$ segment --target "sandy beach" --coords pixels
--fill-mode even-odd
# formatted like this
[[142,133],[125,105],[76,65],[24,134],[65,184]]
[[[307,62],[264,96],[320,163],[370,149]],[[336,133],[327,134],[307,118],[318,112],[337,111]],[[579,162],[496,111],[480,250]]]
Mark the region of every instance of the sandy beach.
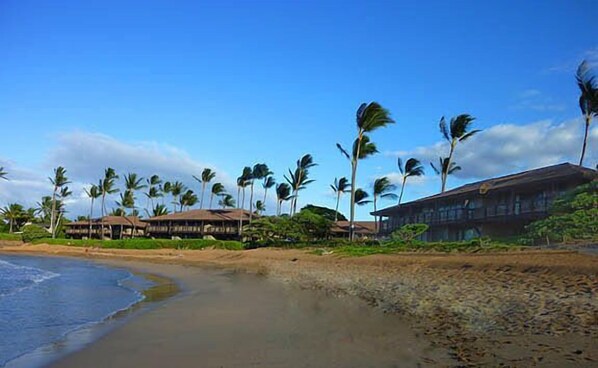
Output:
[[163,365],[219,367],[274,366],[308,367],[331,366],[344,367],[385,366],[539,366],[546,367],[595,366],[598,361],[594,347],[598,333],[597,320],[598,262],[596,257],[569,251],[536,251],[495,254],[409,254],[360,257],[319,256],[303,250],[260,249],[248,251],[205,250],[201,251],[91,249],[49,245],[23,245],[5,242],[0,251],[85,257],[141,271],[172,277],[182,285],[183,293],[171,301],[131,321],[87,348],[56,363],[59,367]]

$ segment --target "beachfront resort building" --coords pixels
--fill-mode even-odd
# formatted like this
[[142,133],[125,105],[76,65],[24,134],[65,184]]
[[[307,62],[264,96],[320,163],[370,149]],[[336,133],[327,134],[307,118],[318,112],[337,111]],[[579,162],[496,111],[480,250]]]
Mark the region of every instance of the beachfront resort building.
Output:
[[[376,221],[355,221],[354,226],[354,233],[357,238],[367,239],[370,238],[375,238],[377,233],[376,228]],[[333,237],[338,238],[349,238],[350,221],[337,221],[332,224],[330,231]]]
[[[209,236],[222,240],[231,239],[238,239],[240,236],[240,229],[249,222],[250,212],[246,210],[238,209],[198,209],[183,212],[179,212],[161,216],[154,217],[144,220],[149,224],[146,230],[147,236],[158,238],[201,238]],[[259,217],[254,214],[254,218]]]
[[73,239],[78,239],[99,238],[103,228],[104,233],[102,237],[110,239],[117,239],[137,237],[141,237],[145,236],[145,231],[147,224],[135,216],[105,216],[102,218],[65,223],[65,237]]
[[594,180],[598,180],[598,174],[595,170],[568,163],[556,165],[472,183],[435,195],[376,211],[371,214],[379,217],[379,236],[386,236],[406,224],[424,223],[430,226],[429,230],[421,236],[423,241],[459,241],[487,235],[492,238],[505,237],[521,234],[525,226],[533,221],[547,217],[550,205],[556,197],[568,190]]

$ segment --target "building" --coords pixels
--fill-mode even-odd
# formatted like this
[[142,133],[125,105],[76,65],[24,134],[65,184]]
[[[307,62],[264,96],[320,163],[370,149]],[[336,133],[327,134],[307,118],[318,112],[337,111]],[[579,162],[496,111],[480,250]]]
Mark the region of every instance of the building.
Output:
[[99,238],[102,231],[102,225],[104,228],[104,238],[117,239],[136,237],[144,237],[147,223],[134,216],[104,216],[106,217],[91,220],[91,225],[89,220],[81,221],[77,221],[64,224],[66,237],[76,239]]
[[[372,238],[376,237],[376,222],[372,221],[354,221],[355,231],[355,236],[359,238]],[[330,231],[333,237],[340,238],[349,238],[350,221],[337,221],[332,224]]]
[[431,228],[422,236],[424,241],[459,241],[481,236],[498,237],[506,237],[520,234],[524,231],[524,227],[533,221],[547,217],[549,208],[553,200],[562,193],[577,186],[597,179],[598,174],[595,170],[567,163],[556,165],[472,183],[435,195],[377,211],[371,214],[380,217],[379,226],[381,236],[385,236],[406,224],[419,223],[426,223]]
[[197,209],[183,212],[179,212],[147,219],[148,227],[146,231],[149,236],[157,238],[170,238],[174,237],[185,238],[201,238],[207,236],[211,236],[215,238],[224,240],[229,239],[238,239],[240,236],[240,229],[249,222],[249,218],[250,212],[242,209],[211,209],[207,210]]

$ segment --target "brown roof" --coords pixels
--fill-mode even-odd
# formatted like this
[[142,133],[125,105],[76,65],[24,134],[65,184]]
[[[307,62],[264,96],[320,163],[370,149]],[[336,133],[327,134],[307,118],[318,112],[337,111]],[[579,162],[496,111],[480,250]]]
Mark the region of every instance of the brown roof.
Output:
[[[360,234],[376,234],[376,223],[373,221],[354,221],[355,229],[355,233]],[[332,233],[348,233],[350,228],[350,221],[338,221],[333,223],[331,230]]]
[[[148,222],[163,221],[183,221],[187,220],[200,221],[231,221],[248,220],[250,212],[246,210],[236,209],[197,209],[183,212],[179,212],[161,216],[153,217],[147,220]],[[258,217],[255,214],[254,217]]]
[[457,196],[474,192],[484,194],[490,191],[516,186],[529,185],[535,183],[575,176],[584,177],[591,179],[598,177],[598,171],[569,163],[563,163],[555,165],[494,178],[484,180],[464,185],[448,191],[413,201],[379,210],[370,214],[375,215],[388,215],[393,213],[400,207],[428,202],[440,199]]
[[[135,225],[135,227],[140,228],[145,228],[147,225],[147,223],[136,216],[126,216],[128,217],[120,216],[103,216],[103,222],[105,226],[131,226]],[[80,226],[82,225],[89,226],[89,221],[85,220],[86,221],[76,221],[64,224],[66,226]],[[101,217],[96,219],[92,219],[92,225],[101,225],[102,221]]]

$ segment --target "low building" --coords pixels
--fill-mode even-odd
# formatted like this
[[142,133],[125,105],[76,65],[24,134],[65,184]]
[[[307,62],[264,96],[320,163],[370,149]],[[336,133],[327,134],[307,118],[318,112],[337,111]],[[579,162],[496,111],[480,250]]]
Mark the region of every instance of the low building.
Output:
[[534,221],[547,217],[550,206],[556,197],[570,189],[597,179],[598,174],[595,170],[567,163],[556,165],[472,183],[435,195],[383,209],[372,213],[380,218],[378,235],[385,236],[406,224],[426,223],[430,228],[421,238],[426,241],[459,241],[481,236],[502,237],[522,234],[525,226]]
[[250,212],[245,210],[237,209],[211,209],[207,210],[198,209],[183,212],[179,212],[161,216],[153,217],[147,220],[149,225],[147,229],[147,234],[152,237],[159,238],[171,238],[175,237],[184,238],[201,238],[208,236],[223,240],[230,239],[238,239],[240,236],[240,229],[249,222]]
[[147,223],[134,216],[104,216],[106,217],[91,220],[77,221],[64,224],[66,237],[74,239],[99,238],[103,228],[104,233],[102,237],[112,239],[117,239],[137,237],[144,237]]
[[[355,236],[359,238],[371,238],[376,237],[377,232],[376,229],[376,222],[372,221],[354,221]],[[333,237],[342,238],[349,238],[350,222],[348,221],[337,221],[332,224],[330,231]]]

